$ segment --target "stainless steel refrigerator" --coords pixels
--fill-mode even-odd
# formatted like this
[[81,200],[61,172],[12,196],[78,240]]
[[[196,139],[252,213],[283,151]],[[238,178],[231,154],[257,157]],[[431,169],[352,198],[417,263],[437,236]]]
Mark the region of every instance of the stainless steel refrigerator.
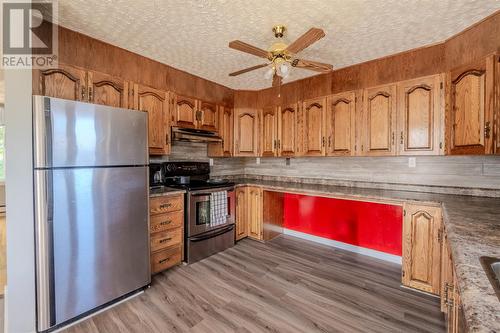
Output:
[[37,329],[43,331],[83,316],[141,289],[150,283],[149,251],[147,113],[40,96],[34,96],[33,113],[33,134],[35,209],[37,317]]

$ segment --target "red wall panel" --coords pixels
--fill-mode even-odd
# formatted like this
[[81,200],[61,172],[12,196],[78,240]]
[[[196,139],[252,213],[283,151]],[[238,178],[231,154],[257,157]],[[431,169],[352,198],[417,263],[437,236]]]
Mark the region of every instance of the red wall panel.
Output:
[[402,256],[402,207],[392,205],[346,200],[291,194],[285,194],[284,201],[284,227],[293,230],[338,241],[391,254]]

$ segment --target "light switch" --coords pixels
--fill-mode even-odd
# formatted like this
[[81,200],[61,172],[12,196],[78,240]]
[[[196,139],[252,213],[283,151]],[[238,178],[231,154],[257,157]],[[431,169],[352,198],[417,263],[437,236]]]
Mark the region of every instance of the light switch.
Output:
[[260,157],[257,157],[256,160],[256,164],[259,165],[260,165],[260,161],[261,163]]
[[214,161],[211,157],[209,160],[209,165],[212,166],[214,165]]
[[409,157],[408,160],[408,167],[411,168],[415,168],[416,166],[416,158],[414,157]]

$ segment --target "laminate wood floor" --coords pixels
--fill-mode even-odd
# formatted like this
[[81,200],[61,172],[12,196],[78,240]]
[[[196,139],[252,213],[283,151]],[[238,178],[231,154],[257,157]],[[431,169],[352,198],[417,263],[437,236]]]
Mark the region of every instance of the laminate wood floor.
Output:
[[150,288],[143,294],[67,329],[64,333],[99,332],[201,332],[205,333],[248,332],[444,332],[444,319],[439,311],[439,299],[400,287],[400,266],[287,236],[281,236],[271,242],[263,243],[244,239],[232,248],[194,264],[175,268],[154,277]]

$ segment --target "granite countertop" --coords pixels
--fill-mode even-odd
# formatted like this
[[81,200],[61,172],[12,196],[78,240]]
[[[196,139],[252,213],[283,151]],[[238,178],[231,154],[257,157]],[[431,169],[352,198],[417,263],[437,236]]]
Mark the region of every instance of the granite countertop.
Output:
[[151,188],[149,193],[149,197],[167,196],[168,195],[182,194],[186,193],[186,191],[182,189],[174,188],[163,186],[159,187]]
[[441,204],[443,208],[443,220],[451,250],[466,320],[469,332],[500,332],[500,302],[483,269],[479,260],[481,256],[500,257],[500,198],[481,197],[392,190],[337,186],[332,185],[309,184],[294,182],[273,181],[246,179],[234,180],[239,186],[244,185],[259,186],[269,190],[310,194],[336,196],[343,198],[383,200],[387,200],[399,203],[411,201],[425,203]]

